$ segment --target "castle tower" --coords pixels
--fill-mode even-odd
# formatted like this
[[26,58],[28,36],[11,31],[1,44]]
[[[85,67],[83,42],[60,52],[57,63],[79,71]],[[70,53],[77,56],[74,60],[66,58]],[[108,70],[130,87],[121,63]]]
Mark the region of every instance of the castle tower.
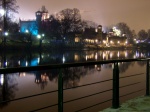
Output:
[[97,30],[98,36],[98,40],[101,41],[102,41],[102,25],[98,25]]
[[41,11],[38,11],[34,14],[36,14],[36,22],[38,30],[38,33],[41,33],[42,21],[41,23],[42,19],[42,15]]
[[35,14],[36,16],[36,20],[37,22],[41,22],[42,20],[42,12],[41,11],[37,11]]
[[42,34],[42,28],[43,30],[42,26],[43,27],[45,23],[49,18],[48,10],[44,7],[46,6],[42,6],[41,11],[38,11],[35,13],[36,17],[36,21],[39,35],[41,32]]

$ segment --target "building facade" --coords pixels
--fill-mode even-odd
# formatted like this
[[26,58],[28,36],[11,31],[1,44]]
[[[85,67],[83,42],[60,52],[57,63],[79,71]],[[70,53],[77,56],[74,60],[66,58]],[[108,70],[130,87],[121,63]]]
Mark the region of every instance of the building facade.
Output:
[[49,15],[48,10],[44,7],[46,6],[42,6],[41,10],[40,10],[36,12],[35,13],[36,19],[34,20],[28,20],[20,19],[19,24],[20,22],[20,32],[23,33],[29,32],[30,33],[33,35],[39,35],[37,34],[41,33],[42,25],[43,24],[49,19]]

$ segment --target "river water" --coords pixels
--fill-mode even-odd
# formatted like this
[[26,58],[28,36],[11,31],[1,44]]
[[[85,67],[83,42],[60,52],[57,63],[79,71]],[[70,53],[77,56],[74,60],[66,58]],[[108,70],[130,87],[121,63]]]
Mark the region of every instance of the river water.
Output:
[[[30,97],[30,98],[16,100],[11,102],[3,103],[0,106],[0,112],[26,112],[41,109],[36,112],[58,112],[58,106],[53,106],[48,108],[42,109],[41,108],[57,104],[58,102],[57,92],[58,86],[58,78],[59,70],[55,69],[50,70],[25,72],[9,74],[0,74],[0,101],[13,100],[18,98],[25,97],[42,93],[49,92],[50,93],[39,96]],[[108,64],[77,67],[72,67],[64,69],[64,79],[63,83],[64,93],[64,108],[64,112],[74,112],[78,111],[85,112],[97,112],[105,108],[112,106],[112,84],[113,64],[112,63]],[[0,68],[10,67],[33,66],[49,64],[71,63],[78,62],[94,61],[105,60],[122,59],[133,58],[142,58],[150,56],[150,52],[142,50],[120,50],[82,51],[61,51],[53,50],[55,51],[43,52],[33,52],[27,51],[17,52],[2,52],[0,56]],[[120,103],[121,103],[131,98],[141,95],[145,95],[145,86],[146,62],[134,62],[130,63],[126,62],[127,63],[119,63],[120,77]],[[95,83],[95,84],[76,88],[78,86],[86,85],[91,83]],[[94,82],[102,82],[100,83],[96,83]],[[78,100],[73,100],[78,98]],[[66,89],[71,88],[73,89]]]

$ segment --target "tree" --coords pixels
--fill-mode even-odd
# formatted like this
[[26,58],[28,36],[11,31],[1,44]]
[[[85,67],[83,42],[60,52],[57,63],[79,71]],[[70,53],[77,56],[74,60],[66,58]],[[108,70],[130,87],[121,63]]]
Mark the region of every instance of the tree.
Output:
[[16,0],[0,0],[0,7],[3,7],[4,11],[5,9],[5,14],[3,20],[4,18],[4,25],[5,23],[4,30],[6,29],[7,31],[7,27],[8,28],[10,24],[7,24],[11,22],[12,22],[13,18],[14,14],[13,16],[14,13],[18,13],[18,8],[20,7],[15,4],[17,3]]
[[148,35],[148,33],[144,30],[143,29],[139,31],[138,34],[138,38],[140,41],[143,40],[147,39]]
[[[3,7],[4,8],[4,7],[7,8],[5,9],[6,10],[6,13],[8,18],[12,17],[14,13],[18,13],[18,8],[20,7],[16,5],[17,3],[16,0],[0,0],[0,7]],[[5,6],[4,6],[5,5]]]
[[57,38],[55,39],[59,39],[60,36],[61,38],[61,26],[60,21],[56,19],[54,15],[50,15],[49,21],[47,22],[43,28],[45,30],[43,30],[45,33],[45,35],[46,33],[50,40],[50,37],[52,39]]
[[132,32],[127,24],[123,22],[121,22],[116,25],[117,29],[119,29],[121,31],[121,35],[125,34],[128,39],[132,38]]
[[66,37],[70,32],[74,32],[74,33],[78,32],[82,30],[81,17],[79,9],[73,8],[75,9],[65,9],[61,11],[57,14],[57,19],[60,20],[61,24],[61,30],[62,30],[61,32],[63,37]]
[[147,33],[148,35],[149,40],[150,38],[150,29],[148,29]]

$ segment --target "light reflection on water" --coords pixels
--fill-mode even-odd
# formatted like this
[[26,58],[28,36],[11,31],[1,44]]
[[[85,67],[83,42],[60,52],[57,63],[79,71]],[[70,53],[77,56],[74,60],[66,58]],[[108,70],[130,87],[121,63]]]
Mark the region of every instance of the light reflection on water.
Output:
[[[0,99],[1,101],[13,99],[28,96],[46,92],[57,90],[58,86],[58,77],[59,71],[56,69],[52,69],[54,70],[40,71],[26,72],[10,74],[5,75],[1,74],[0,76],[1,80],[0,81],[1,95]],[[38,53],[30,55],[31,56],[22,55],[22,57],[12,55],[6,55],[5,59],[7,60],[7,66],[7,67],[18,66],[34,66],[39,64],[56,63],[61,63],[85,61],[105,60],[109,59],[128,58],[132,58],[135,56],[141,57],[145,57],[147,53],[140,53],[139,51],[135,52],[131,51],[86,51],[84,52],[79,52],[63,53],[52,55],[45,53],[39,55]],[[106,80],[112,79],[112,72],[113,64],[104,64],[102,65],[98,65],[68,68],[64,70],[64,81],[63,83],[64,89],[83,85]],[[46,94],[42,96],[39,96],[24,100],[21,100],[3,104],[0,107],[1,112],[16,111],[24,112],[35,109],[44,107],[50,105],[56,104],[58,100],[57,93],[52,93],[50,94]],[[66,101],[74,99],[95,93],[107,90],[112,89],[112,81],[102,83],[81,88],[73,89],[64,92],[64,101]],[[70,103],[64,104],[64,108],[65,112],[73,112],[80,109],[106,100],[112,98],[112,90],[103,94],[98,95],[90,97],[86,99],[78,100]],[[133,62],[131,63],[119,63],[120,72],[120,76],[126,76],[141,73],[145,74],[146,71],[144,62]],[[126,79],[122,79],[120,83],[121,86],[125,85],[128,82],[132,83],[141,81],[145,80],[145,75],[136,77],[136,79],[132,78]],[[106,107],[111,106],[111,102],[110,102],[98,106],[91,108],[85,112],[98,111]],[[127,92],[124,88],[120,93],[122,94],[127,93],[131,90],[136,90],[141,88],[145,88],[145,83],[139,83],[138,88],[134,87],[138,85],[132,87]],[[57,112],[57,106],[52,108],[47,109],[42,112],[51,111]],[[140,94],[144,94],[144,92],[140,92],[142,93],[131,95],[132,97]],[[1,57],[1,65],[6,65],[6,64],[2,64],[4,61]],[[121,98],[122,102],[128,98]]]
[[136,58],[142,58],[149,57],[149,51],[147,51],[141,50],[143,51],[137,50],[104,50],[98,51],[94,50],[96,51],[58,51],[40,52],[34,52],[36,53],[31,52],[27,52],[15,53],[17,52],[9,53],[2,53],[0,56],[0,67],[11,67],[28,66],[34,66],[46,64],[55,64],[64,63],[81,62],[90,61],[107,60],[119,59]]

